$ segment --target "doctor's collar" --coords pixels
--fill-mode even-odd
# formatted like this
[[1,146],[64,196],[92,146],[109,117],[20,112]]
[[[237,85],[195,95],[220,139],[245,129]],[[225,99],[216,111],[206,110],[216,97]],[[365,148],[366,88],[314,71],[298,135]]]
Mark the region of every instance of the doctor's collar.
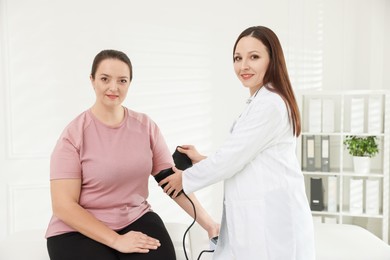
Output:
[[266,86],[267,85],[264,85],[257,90],[256,91],[251,97],[247,99],[246,104],[250,104],[252,101],[257,95],[260,90]]

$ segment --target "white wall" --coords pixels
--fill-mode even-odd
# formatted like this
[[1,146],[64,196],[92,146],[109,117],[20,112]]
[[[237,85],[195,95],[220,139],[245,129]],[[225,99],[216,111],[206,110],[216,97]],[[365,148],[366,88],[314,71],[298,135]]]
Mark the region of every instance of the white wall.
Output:
[[[90,106],[95,99],[88,79],[93,56],[102,49],[109,48],[124,50],[133,61],[134,77],[126,106],[149,114],[160,126],[172,151],[177,144],[194,143],[204,153],[213,152],[227,135],[231,122],[239,113],[247,94],[234,75],[232,65],[232,47],[237,36],[245,27],[262,24],[271,28],[279,35],[285,52],[294,89],[390,89],[390,49],[390,3],[386,0],[276,0],[209,1],[203,0],[184,2],[179,0],[157,1],[117,1],[89,0],[82,1],[18,0],[0,0],[0,229],[0,239],[13,232],[24,229],[46,227],[50,214],[50,200],[48,185],[49,155],[63,127],[76,115]],[[151,203],[166,221],[190,222],[188,218],[151,182]],[[221,183],[197,193],[205,206],[215,218],[220,218],[222,191]]]
[[383,61],[384,59],[383,66],[384,73],[383,78],[383,89],[390,89],[390,75],[389,71],[390,65],[390,49],[388,46],[390,46],[390,14],[390,1],[384,1],[384,5],[383,8],[385,15],[385,20],[384,24],[386,25],[384,31],[385,29],[384,36],[384,42],[383,46],[387,46],[383,49]]

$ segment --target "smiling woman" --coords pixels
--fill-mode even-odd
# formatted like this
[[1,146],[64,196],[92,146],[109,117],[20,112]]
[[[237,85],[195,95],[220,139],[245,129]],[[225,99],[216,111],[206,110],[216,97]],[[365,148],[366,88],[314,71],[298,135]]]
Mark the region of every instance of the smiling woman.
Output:
[[263,79],[268,66],[270,61],[268,50],[264,44],[260,41],[250,36],[246,36],[241,39],[237,44],[236,49],[234,55],[234,69],[238,78],[241,80],[242,84],[250,90],[250,95],[253,96],[255,92],[259,90],[264,84]]
[[128,90],[132,77],[132,66],[130,60],[124,55],[118,54],[114,51],[103,51],[95,57],[90,77],[92,85],[95,91],[96,97],[95,104],[92,106],[91,111],[96,118],[110,126],[117,126],[122,122],[125,115],[124,109],[121,105],[126,98]]
[[188,194],[223,180],[225,189],[223,206],[224,210],[218,243],[213,260],[251,259],[275,259],[292,260],[301,259],[310,260],[315,259],[313,225],[310,210],[304,188],[304,179],[295,153],[296,147],[296,139],[300,134],[300,119],[297,105],[289,78],[281,45],[275,33],[265,26],[254,26],[246,29],[239,35],[233,48],[234,69],[238,78],[245,87],[249,88],[250,101],[231,128],[230,134],[223,145],[209,157],[203,156],[191,145],[183,145],[178,150],[188,155],[195,164],[184,171],[174,168],[175,173],[161,181],[159,185],[168,184],[163,190],[169,194],[171,190],[175,190],[174,196],[181,190]]

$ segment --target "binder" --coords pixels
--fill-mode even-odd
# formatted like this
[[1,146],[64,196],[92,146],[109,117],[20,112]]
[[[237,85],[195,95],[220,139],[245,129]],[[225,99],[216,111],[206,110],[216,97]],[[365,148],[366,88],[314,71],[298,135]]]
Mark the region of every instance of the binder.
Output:
[[364,98],[352,98],[351,103],[351,109],[350,128],[351,133],[363,133],[364,131]]
[[363,212],[363,179],[350,179],[350,199],[349,201],[350,213],[355,214],[362,214]]
[[315,171],[315,139],[314,135],[312,136],[306,136],[306,169],[304,170],[309,171]]
[[368,123],[367,125],[369,134],[370,133],[374,133],[378,134],[382,132],[382,116],[383,118],[382,111],[382,100],[380,96],[376,97],[374,96],[369,98],[368,109]]
[[310,180],[310,206],[311,210],[317,211],[321,211],[324,209],[323,192],[324,192],[323,189],[322,178],[317,178],[311,177]]
[[378,215],[379,213],[379,191],[380,183],[378,179],[367,179],[366,182],[365,211],[367,214]]
[[337,210],[337,193],[338,195],[337,186],[337,177],[335,176],[330,176],[328,177],[327,194],[327,208],[328,212],[336,212]]
[[334,120],[335,116],[334,101],[333,99],[327,98],[328,99],[323,99],[322,108],[322,132],[326,133],[330,133],[334,132]]
[[308,111],[309,115],[308,120],[309,118],[309,132],[316,133],[320,133],[321,131],[321,112],[322,106],[321,101],[323,101],[319,98],[311,98],[309,101],[309,109]]
[[324,172],[329,172],[330,170],[330,162],[329,158],[330,152],[329,154],[330,149],[329,136],[321,136],[321,171]]

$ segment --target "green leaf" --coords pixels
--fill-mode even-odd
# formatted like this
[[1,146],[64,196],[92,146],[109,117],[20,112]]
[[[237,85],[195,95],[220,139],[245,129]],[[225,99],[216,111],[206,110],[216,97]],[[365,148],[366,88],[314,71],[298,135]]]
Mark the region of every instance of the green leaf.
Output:
[[349,151],[349,153],[353,156],[368,157],[372,157],[376,155],[379,151],[378,146],[376,140],[376,136],[368,136],[364,137],[354,136],[346,136],[346,138],[343,143],[344,143]]

